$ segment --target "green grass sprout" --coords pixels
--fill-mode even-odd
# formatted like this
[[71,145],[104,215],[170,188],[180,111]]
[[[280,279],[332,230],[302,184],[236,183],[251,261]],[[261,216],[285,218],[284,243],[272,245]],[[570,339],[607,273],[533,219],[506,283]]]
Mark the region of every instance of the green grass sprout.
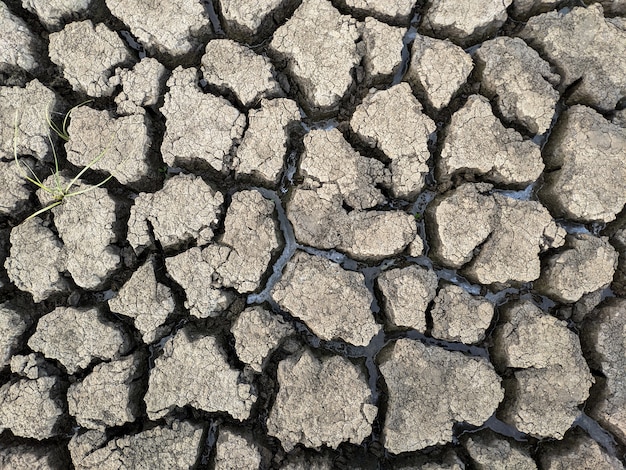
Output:
[[[25,179],[51,196],[52,202],[43,208],[30,215],[26,220],[30,219],[48,211],[61,204],[68,198],[89,192],[101,186],[110,180],[115,175],[111,174],[97,184],[81,190],[72,191],[72,188],[82,176],[89,169],[104,157],[108,150],[108,147],[103,150],[93,159],[73,178],[65,185],[61,183],[58,157],[51,134],[48,131],[48,137],[52,150],[54,161],[54,170],[52,174],[54,182],[54,185],[49,186],[42,182],[33,169],[26,163],[20,161],[17,150],[18,146],[19,130],[19,109],[15,115],[13,143],[14,158],[18,169]],[[60,126],[54,122],[50,116],[49,109],[46,113],[46,121],[50,129],[56,133],[59,137],[65,141],[69,141],[69,135],[67,131],[68,120],[72,111],[78,107],[88,102],[88,100],[70,109],[66,114]]]

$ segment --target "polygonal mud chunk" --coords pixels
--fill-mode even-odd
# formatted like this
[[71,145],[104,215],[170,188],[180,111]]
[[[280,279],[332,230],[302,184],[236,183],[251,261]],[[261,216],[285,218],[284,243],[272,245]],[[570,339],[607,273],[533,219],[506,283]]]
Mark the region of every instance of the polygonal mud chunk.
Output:
[[479,41],[482,37],[490,35],[499,29],[505,22],[507,18],[507,9],[513,0],[469,0],[465,1],[451,0],[431,0],[429,4],[421,25],[422,30],[443,38],[447,37],[461,45],[466,46]]
[[106,0],[106,4],[113,14],[129,26],[131,32],[149,51],[178,57],[195,52],[202,46],[211,35],[210,19],[202,3],[198,2],[159,0]]
[[522,201],[503,196],[496,195],[495,199],[498,207],[498,217],[496,225],[491,235],[465,271],[466,275],[472,279],[482,284],[519,282],[520,283],[533,281],[540,276],[540,266],[539,253],[548,249],[561,246],[564,242],[565,230],[557,226],[547,210],[538,201]]
[[[60,102],[53,91],[43,85],[36,79],[27,83],[25,87],[6,87],[0,86],[0,158],[13,159],[15,150],[18,155],[30,155],[42,160],[48,158],[51,153],[50,142],[47,136],[50,130],[46,120],[46,116],[55,114],[60,107]],[[21,174],[28,174],[28,170],[24,169]]]
[[0,430],[10,429],[13,434],[17,436],[42,440],[55,436],[61,431],[62,422],[64,411],[60,379],[56,377],[42,377],[35,380],[23,379],[4,384],[0,389]]
[[231,368],[226,352],[215,337],[201,334],[187,328],[179,331],[165,344],[162,355],[156,358],[154,367],[150,372],[148,389],[144,399],[149,419],[155,420],[164,416],[177,407],[189,406],[209,412],[226,412],[239,421],[247,419],[256,398],[250,385],[246,383],[240,371]]
[[353,131],[369,145],[379,149],[392,160],[391,165],[392,181],[391,190],[396,197],[411,198],[417,195],[424,186],[424,179],[429,170],[426,163],[430,156],[427,145],[430,134],[436,130],[435,124],[429,117],[422,113],[422,107],[418,100],[414,97],[408,84],[401,83],[386,90],[373,90],[357,108],[349,122]]
[[20,70],[24,70],[28,72],[34,72],[40,65],[40,60],[41,52],[43,47],[39,38],[32,33],[24,21],[20,18],[12,14],[6,5],[0,1],[0,31],[2,31],[2,35],[0,35],[0,72],[5,73],[14,73]]
[[325,259],[298,251],[286,265],[281,280],[272,290],[272,297],[283,308],[306,323],[312,331],[322,339],[328,341],[340,339],[358,346],[366,346],[379,331],[379,326],[375,322],[370,309],[372,295],[365,285],[363,274],[344,270],[337,264]]
[[308,106],[314,111],[331,112],[335,110],[339,102],[353,84],[353,70],[361,61],[361,52],[357,46],[359,36],[355,19],[340,14],[328,0],[304,0],[289,20],[275,32],[269,46],[271,51],[287,63],[287,71],[295,81]]
[[318,449],[323,445],[336,449],[342,442],[350,442],[358,445],[372,432],[371,426],[377,414],[377,407],[371,403],[372,399],[365,374],[360,368],[341,356],[318,359],[308,349],[299,355],[292,356],[280,362],[277,375],[279,390],[267,422],[268,433],[278,438],[285,450],[289,452],[298,444]]
[[393,325],[413,328],[422,332],[426,330],[426,310],[429,304],[435,297],[438,280],[435,272],[419,266],[411,266],[401,269],[393,269],[383,272],[376,281],[384,299],[384,308],[386,316]]
[[626,204],[626,161],[623,156],[626,151],[626,129],[613,124],[593,110],[584,106],[573,106],[561,114],[557,123],[550,136],[544,155],[547,170],[552,170],[545,174],[545,183],[539,194],[540,198],[559,216],[583,222],[600,221],[611,222]]
[[431,250],[430,254],[435,260],[452,268],[459,268],[472,259],[474,249],[486,240],[496,226],[498,218],[498,209],[494,198],[490,195],[491,185],[466,183],[451,192],[438,197],[429,205],[425,213],[426,226],[430,236]]
[[140,193],[135,200],[135,204],[132,208],[128,225],[128,240],[138,255],[151,245],[149,223],[156,238],[165,250],[175,248],[194,239],[198,240],[199,245],[205,244],[213,238],[213,230],[224,199],[221,193],[212,189],[198,176],[181,174],[174,176],[166,181],[163,188],[155,193]]
[[220,315],[232,302],[233,298],[231,293],[222,291],[220,283],[215,281],[217,264],[212,263],[212,259],[221,259],[214,253],[217,249],[217,255],[224,251],[223,259],[227,258],[230,249],[226,247],[219,247],[212,245],[202,251],[196,247],[190,249],[178,255],[165,259],[168,274],[185,290],[186,296],[185,307],[190,310],[190,314],[199,318],[203,318]]
[[607,112],[614,109],[618,101],[626,95],[626,30],[620,28],[604,17],[602,7],[597,4],[586,7],[575,7],[568,11],[552,12],[531,18],[519,35],[538,50],[545,58],[558,67],[563,79],[561,85],[563,90],[580,80],[569,97],[568,102],[586,104]]
[[[82,194],[65,198],[63,204],[59,205],[52,209],[54,216],[54,222],[63,243],[63,250],[65,254],[67,269],[78,286],[88,289],[94,289],[100,287],[106,280],[107,276],[117,268],[120,263],[119,248],[113,244],[117,238],[113,228],[116,221],[115,202],[108,194],[107,189],[75,183],[71,191],[88,191]],[[49,186],[53,186],[53,176],[43,182]],[[62,178],[60,184],[68,184]],[[50,203],[42,200],[43,205]],[[41,189],[39,193],[41,200]],[[45,196],[50,197],[46,192]]]
[[38,303],[54,294],[67,291],[69,286],[66,280],[59,274],[65,270],[65,257],[62,244],[50,229],[44,226],[41,218],[32,218],[11,229],[10,242],[11,246],[10,255],[5,262],[5,267],[9,278],[17,288],[32,294],[34,303]]
[[535,282],[534,286],[539,292],[560,302],[571,303],[578,301],[586,294],[593,292],[608,286],[611,282],[617,266],[618,256],[617,252],[608,242],[606,237],[600,238],[586,234],[577,234],[566,237],[566,250],[554,255],[547,259],[540,278]]
[[50,44],[49,49],[50,60],[61,68],[63,75],[75,91],[95,97],[110,96],[114,93],[116,83],[111,83],[110,79],[113,74],[115,66],[128,65],[133,61],[133,56],[130,52],[121,38],[103,24],[95,25],[89,20],[67,24],[61,31],[49,35]]
[[341,227],[342,239],[336,248],[359,260],[377,260],[396,255],[402,252],[417,236],[417,229],[415,219],[412,215],[399,211],[355,211],[348,213]]
[[263,468],[262,461],[262,453],[263,449],[258,445],[249,433],[244,433],[226,428],[222,427],[219,431],[218,439],[215,445],[214,470],[233,470],[239,468],[255,469],[259,468]]
[[160,425],[140,433],[114,438],[106,444],[106,436],[96,431],[89,431],[85,433],[74,435],[68,446],[74,466],[78,470],[96,470],[126,468],[193,468],[201,452],[205,425],[176,420],[168,425]]
[[398,72],[402,64],[402,50],[404,46],[403,39],[406,32],[406,28],[401,28],[393,27],[367,16],[364,22],[359,24],[359,29],[363,39],[365,47],[364,64],[365,71],[369,83],[375,83],[387,81]]
[[131,348],[131,341],[127,334],[119,327],[103,318],[97,309],[81,309],[60,307],[40,318],[36,332],[29,338],[28,345],[32,350],[42,353],[45,357],[57,360],[66,367],[68,373],[72,374],[87,367],[98,359],[103,360],[108,360],[116,358],[126,353]]
[[251,49],[234,41],[227,39],[214,39],[207,44],[201,63],[201,70],[204,78],[208,83],[217,87],[222,91],[231,91],[246,108],[254,105],[263,98],[279,97],[284,94],[276,80],[274,68],[267,57],[257,54]]
[[279,247],[279,229],[277,220],[274,218],[275,206],[272,201],[264,198],[260,192],[253,190],[236,192],[232,197],[232,202],[228,209],[224,224],[224,233],[218,242],[232,249],[227,258],[223,263],[214,266],[224,286],[233,287],[242,293],[251,292],[259,288],[261,282],[261,278],[268,268],[270,262]]
[[399,339],[380,356],[380,369],[388,388],[388,408],[382,436],[386,449],[393,453],[412,451],[452,441],[453,437],[452,426],[458,422],[465,422],[477,426],[483,424],[495,411],[504,395],[498,376],[489,362],[481,358],[468,357],[459,352],[450,352],[437,347],[428,347],[417,341],[409,339]]
[[79,425],[87,428],[104,430],[108,427],[120,426],[126,423],[135,421],[140,412],[141,384],[138,380],[144,371],[141,363],[143,359],[138,355],[134,355],[111,362],[96,365],[91,373],[81,381],[71,384],[67,392],[68,408],[70,415],[74,416]]
[[488,100],[480,95],[471,95],[463,107],[453,115],[445,133],[444,144],[437,169],[438,178],[447,178],[460,171],[475,173],[482,176],[490,182],[512,186],[523,187],[536,180],[544,169],[539,146],[530,140],[524,140],[521,134],[512,129],[504,127],[498,118],[494,116]]
[[159,61],[153,58],[145,57],[131,69],[116,69],[116,76],[122,86],[122,91],[115,97],[115,101],[118,106],[118,113],[128,115],[143,112],[137,107],[155,106],[158,102],[163,92],[167,70]]
[[578,406],[588,398],[593,379],[581,350],[578,336],[568,329],[565,322],[544,313],[530,301],[520,301],[506,306],[500,313],[500,322],[494,332],[494,345],[492,353],[495,362],[501,367],[511,367],[516,369],[512,378],[505,381],[506,400],[499,412],[500,419],[514,426],[522,432],[536,436],[561,439],[580,413]]
[[329,130],[312,130],[304,138],[305,150],[300,162],[300,174],[304,179],[303,187],[308,188],[319,188],[329,184],[335,184],[338,188],[345,203],[355,209],[366,209],[385,202],[385,198],[376,185],[388,182],[388,174],[381,162],[372,158],[364,157],[354,150],[337,129]]
[[[100,111],[87,107],[81,107],[72,111],[71,122],[68,131],[70,139],[66,145],[67,158],[70,162],[79,167],[89,167],[94,170],[102,170],[113,175],[122,185],[129,185],[134,188],[142,189],[148,184],[156,179],[156,171],[150,167],[151,160],[150,156],[152,141],[147,118],[139,114],[115,118],[106,110]],[[93,159],[103,154],[100,160],[92,164]]]
[[0,304],[0,370],[10,363],[11,356],[16,352],[20,344],[20,338],[28,327],[31,321],[28,316],[19,312],[7,302]]
[[588,413],[606,429],[618,437],[623,443],[626,439],[626,346],[623,339],[626,328],[626,299],[610,299],[585,318],[581,335],[585,351],[591,367],[602,372],[603,378],[599,380],[600,384],[598,392],[592,399],[588,407]]
[[547,470],[565,470],[576,468],[610,470],[623,470],[624,466],[615,455],[611,455],[602,448],[600,444],[582,432],[571,433],[561,441],[548,442],[540,449],[538,461],[541,465],[541,468]]
[[432,336],[441,339],[460,342],[468,344],[480,342],[485,338],[485,333],[491,323],[494,313],[494,305],[482,297],[474,297],[462,287],[450,284],[441,288],[435,299],[431,314],[433,321]]
[[164,162],[171,166],[181,166],[189,170],[212,168],[217,171],[226,171],[230,158],[230,150],[243,133],[246,117],[230,104],[226,99],[202,92],[197,83],[196,68],[184,69],[180,67],[175,69],[167,84],[169,91],[165,96],[165,103],[160,109],[167,120],[167,127],[161,148]]
[[49,29],[59,29],[68,20],[76,19],[76,17],[84,17],[85,13],[90,9],[93,0],[22,0],[22,6],[32,13],[36,14],[41,22]]
[[524,470],[537,470],[537,466],[527,450],[522,448],[519,444],[503,438],[490,431],[486,430],[478,433],[473,433],[465,440],[464,445],[468,452],[474,465],[477,470],[505,470],[509,469]]
[[238,39],[247,44],[257,44],[259,38],[269,35],[276,25],[282,23],[282,21],[290,11],[297,6],[297,0],[261,0],[253,2],[249,2],[245,0],[219,0],[222,24],[228,36]]
[[447,40],[441,40],[417,34],[412,46],[410,64],[405,78],[415,89],[423,94],[430,105],[439,110],[448,105],[451,99],[467,79],[473,67],[472,57],[460,47]]
[[542,134],[547,131],[551,124],[559,94],[554,88],[560,81],[559,75],[552,73],[550,64],[541,58],[538,53],[519,38],[499,37],[482,44],[475,55],[481,79],[481,92],[491,99],[495,98],[499,110],[506,120],[519,122],[534,134]]
[[9,215],[12,213],[18,214],[25,210],[29,205],[28,201],[31,193],[26,185],[27,181],[22,175],[21,171],[27,171],[22,164],[19,166],[13,161],[5,162],[0,160],[0,186],[3,190],[0,194],[0,216]]
[[348,254],[355,259],[364,260],[375,260],[393,256],[403,251],[417,236],[417,227],[414,217],[401,211],[365,211],[353,210],[348,213],[342,206],[341,196],[335,185],[328,184],[316,190],[296,188],[293,192],[287,207],[287,215],[293,226],[295,237],[299,243],[325,249],[337,249]]
[[255,306],[246,309],[238,315],[231,328],[231,332],[235,340],[235,350],[240,360],[247,364],[255,371],[260,373],[267,359],[286,337],[294,333],[294,329],[279,316],[275,315],[261,307]]
[[393,24],[407,24],[411,17],[412,10],[415,4],[415,0],[389,0],[385,1],[373,0],[339,0],[339,4],[359,15],[371,16],[385,22]]
[[132,276],[122,287],[117,296],[107,302],[111,311],[133,318],[135,327],[141,332],[145,343],[152,343],[159,335],[159,327],[165,322],[167,318],[175,309],[175,303],[170,289],[157,281],[155,274],[156,266],[154,257],[150,257],[148,261],[138,268]]
[[248,127],[233,159],[233,166],[236,176],[249,175],[267,184],[275,185],[279,183],[287,149],[289,127],[300,120],[300,113],[297,103],[289,99],[282,98],[271,100],[261,100],[261,108],[250,110],[248,114]]
[[33,444],[20,444],[16,445],[6,444],[0,444],[0,468],[7,469],[27,469],[54,470],[62,468],[69,468],[69,463],[66,455],[66,450],[61,446],[55,443],[44,444],[41,441]]

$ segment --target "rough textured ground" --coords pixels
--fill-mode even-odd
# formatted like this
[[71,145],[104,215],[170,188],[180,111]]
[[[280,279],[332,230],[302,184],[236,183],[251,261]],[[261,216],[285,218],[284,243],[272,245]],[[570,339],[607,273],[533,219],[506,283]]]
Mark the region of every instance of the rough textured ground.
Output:
[[0,0],[0,219],[0,469],[400,469],[449,470],[502,469],[624,469],[626,447],[626,0],[523,0]]

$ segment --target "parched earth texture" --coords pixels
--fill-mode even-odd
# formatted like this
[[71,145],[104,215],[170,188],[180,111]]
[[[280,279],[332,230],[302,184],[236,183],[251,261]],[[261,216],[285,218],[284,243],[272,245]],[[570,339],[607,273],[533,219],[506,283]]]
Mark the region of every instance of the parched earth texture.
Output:
[[[626,5],[622,0],[1,0],[0,7],[0,469],[623,469],[626,451]],[[62,202],[54,205],[53,189],[66,192]]]

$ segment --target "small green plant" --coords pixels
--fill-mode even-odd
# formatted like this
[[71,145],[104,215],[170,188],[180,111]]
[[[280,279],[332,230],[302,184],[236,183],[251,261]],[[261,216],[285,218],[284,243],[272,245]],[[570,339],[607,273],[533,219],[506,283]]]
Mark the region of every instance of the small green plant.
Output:
[[[97,184],[81,190],[72,191],[73,187],[86,171],[103,158],[108,149],[105,149],[101,152],[82,169],[69,183],[65,184],[61,182],[58,157],[51,134],[48,131],[48,138],[52,150],[54,162],[54,169],[52,173],[54,185],[48,186],[42,182],[32,168],[26,162],[21,162],[18,156],[17,147],[18,139],[19,111],[16,111],[15,117],[13,142],[14,158],[18,169],[24,178],[51,196],[53,201],[45,207],[30,215],[26,220],[33,218],[63,203],[67,198],[79,195],[93,190],[103,185],[113,177],[113,173]],[[45,118],[49,128],[65,141],[69,141],[69,134],[67,128],[69,118],[73,110],[88,102],[88,100],[72,108],[66,113],[60,126],[52,120],[49,108],[46,113]]]

